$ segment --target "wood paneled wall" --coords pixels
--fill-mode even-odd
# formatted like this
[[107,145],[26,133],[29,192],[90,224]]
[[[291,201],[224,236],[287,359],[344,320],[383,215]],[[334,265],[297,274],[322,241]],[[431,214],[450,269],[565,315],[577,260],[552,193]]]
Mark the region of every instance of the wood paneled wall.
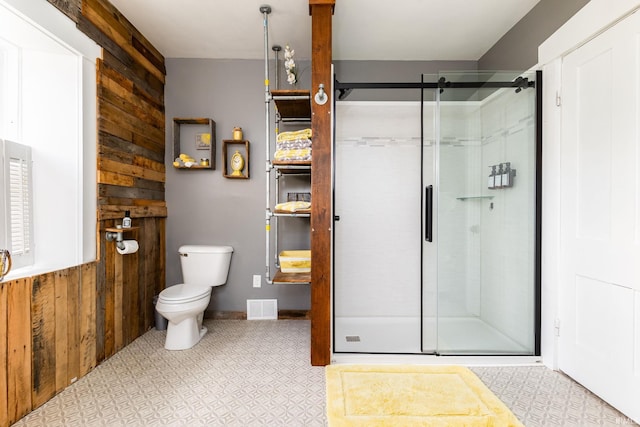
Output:
[[[153,297],[165,287],[165,227],[167,211],[164,191],[165,175],[164,57],[106,0],[47,0],[76,23],[77,27],[103,47],[103,57],[97,63],[98,156],[97,161],[98,259],[94,262],[37,276],[0,283],[0,427],[8,426],[39,406],[151,328],[154,322]],[[126,210],[130,210],[135,228],[124,237],[139,240],[140,250],[135,254],[123,256],[117,253],[115,243],[105,241],[105,229],[117,225]]]

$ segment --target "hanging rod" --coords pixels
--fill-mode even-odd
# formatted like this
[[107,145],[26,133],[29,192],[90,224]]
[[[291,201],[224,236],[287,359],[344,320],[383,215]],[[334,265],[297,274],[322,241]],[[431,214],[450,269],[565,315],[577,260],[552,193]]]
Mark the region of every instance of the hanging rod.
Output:
[[516,92],[520,92],[523,89],[535,87],[535,81],[531,81],[525,77],[519,77],[512,81],[500,82],[502,81],[478,82],[453,82],[447,81],[443,76],[436,82],[392,82],[380,83],[376,82],[350,83],[344,83],[340,82],[336,79],[334,83],[334,89],[340,92],[338,98],[340,100],[346,98],[353,89],[440,89],[441,91],[447,88],[477,89],[482,88],[516,88]]

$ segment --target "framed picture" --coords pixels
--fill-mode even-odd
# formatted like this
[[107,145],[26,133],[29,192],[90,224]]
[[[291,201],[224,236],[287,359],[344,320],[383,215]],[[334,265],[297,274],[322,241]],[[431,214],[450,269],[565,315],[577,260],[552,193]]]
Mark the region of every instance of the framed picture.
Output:
[[195,137],[196,141],[196,149],[199,150],[209,150],[211,146],[211,134],[209,133],[196,133]]

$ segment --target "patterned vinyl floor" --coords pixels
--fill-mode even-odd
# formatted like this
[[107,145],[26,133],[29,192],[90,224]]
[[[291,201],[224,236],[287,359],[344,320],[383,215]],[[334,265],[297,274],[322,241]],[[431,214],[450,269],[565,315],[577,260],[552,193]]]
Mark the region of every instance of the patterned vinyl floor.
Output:
[[[242,426],[286,426],[299,427],[326,426],[324,368],[310,366],[309,347],[310,323],[304,320],[257,321],[233,320],[205,320],[209,332],[198,345],[187,351],[166,351],[163,347],[165,333],[153,329],[14,425],[17,426]],[[543,367],[473,367],[474,371],[526,426],[618,426],[635,424],[568,377]]]

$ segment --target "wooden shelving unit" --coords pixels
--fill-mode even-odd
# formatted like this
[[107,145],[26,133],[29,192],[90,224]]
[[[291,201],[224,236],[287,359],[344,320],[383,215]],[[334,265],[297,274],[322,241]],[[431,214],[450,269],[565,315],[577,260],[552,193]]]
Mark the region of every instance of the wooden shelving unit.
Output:
[[[307,123],[311,122],[311,94],[309,90],[273,90],[271,93],[277,112],[277,121],[285,123]],[[296,175],[305,175],[310,177],[311,171],[311,160],[301,160],[297,161],[285,160],[273,160],[272,158],[271,163],[273,169],[280,177]],[[272,281],[275,284],[311,284],[311,273],[283,273],[279,268],[274,275]],[[277,222],[277,217],[292,218],[296,217],[303,218],[309,218],[311,215],[311,209],[300,210],[293,212],[278,210],[273,209],[272,215]]]

